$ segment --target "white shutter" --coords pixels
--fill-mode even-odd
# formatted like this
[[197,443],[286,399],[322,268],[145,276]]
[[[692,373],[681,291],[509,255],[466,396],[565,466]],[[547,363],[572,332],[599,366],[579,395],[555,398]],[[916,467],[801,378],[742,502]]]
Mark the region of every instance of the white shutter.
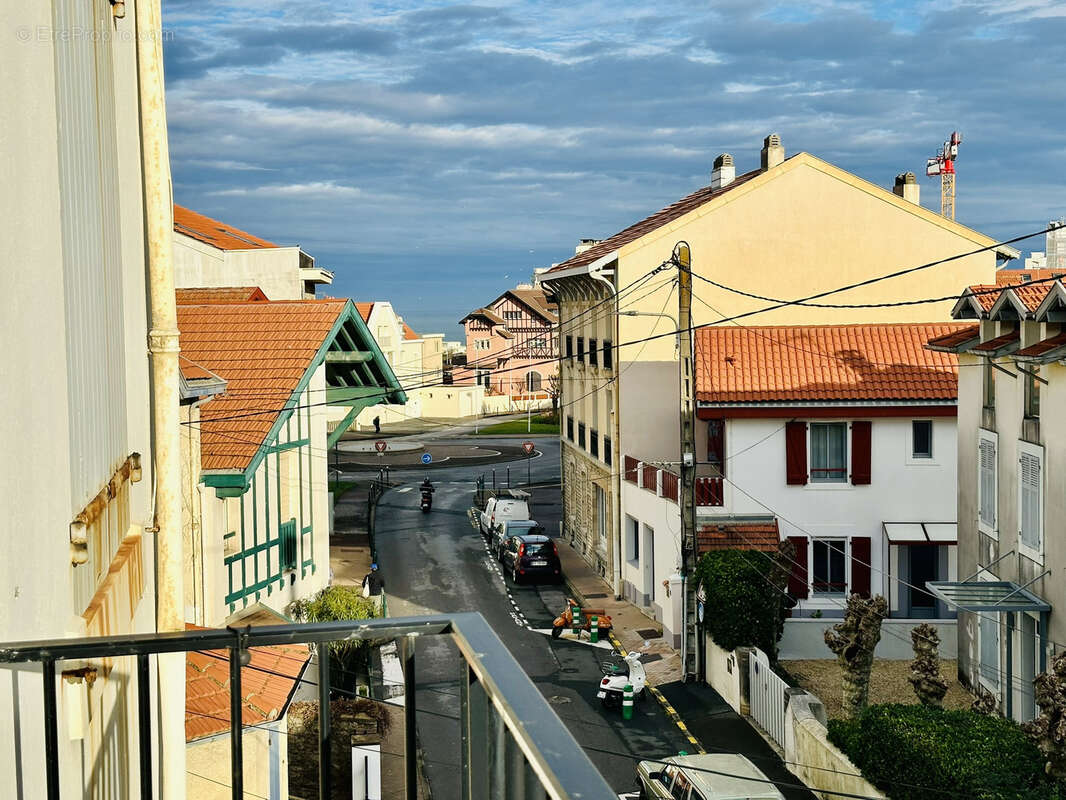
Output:
[[1043,556],[1042,525],[1043,486],[1042,477],[1043,448],[1024,442],[1019,442],[1018,488],[1019,528],[1019,550],[1042,561]]
[[978,523],[980,531],[993,536],[997,535],[997,435],[983,430],[979,433],[978,454]]

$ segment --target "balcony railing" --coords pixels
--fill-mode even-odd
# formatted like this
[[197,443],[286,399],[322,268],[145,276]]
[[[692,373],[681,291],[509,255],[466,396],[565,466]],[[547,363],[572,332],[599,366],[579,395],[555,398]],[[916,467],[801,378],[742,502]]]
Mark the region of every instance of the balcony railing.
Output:
[[697,506],[723,506],[723,479],[720,477],[697,477],[695,486],[696,500]]
[[[43,742],[48,800],[60,800],[60,773],[57,665],[135,655],[137,666],[138,751],[127,756],[140,762],[140,798],[153,798],[152,737],[158,727],[152,718],[150,658],[165,653],[219,650],[229,651],[231,704],[230,717],[230,786],[235,800],[244,798],[241,666],[249,648],[302,643],[324,644],[344,640],[397,640],[403,670],[405,798],[418,798],[416,727],[417,708],[415,642],[422,637],[444,636],[453,642],[465,663],[459,680],[460,770],[463,799],[514,797],[597,800],[616,797],[536,687],[479,613],[461,613],[430,616],[222,629],[199,629],[176,633],[119,636],[0,644],[0,664],[24,670],[39,664],[43,677]],[[318,681],[319,713],[319,798],[332,798],[330,695],[331,687],[329,669],[320,669]]]

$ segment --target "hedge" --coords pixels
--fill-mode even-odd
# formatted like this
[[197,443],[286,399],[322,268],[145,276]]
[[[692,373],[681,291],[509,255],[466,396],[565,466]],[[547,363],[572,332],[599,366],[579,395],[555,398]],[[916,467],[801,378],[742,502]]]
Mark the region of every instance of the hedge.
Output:
[[929,788],[940,789],[952,795],[980,800],[1056,800],[1066,796],[1059,785],[1049,780],[1044,773],[1044,758],[1018,726],[1005,718],[968,711],[950,711],[923,705],[886,704],[870,706],[855,720],[829,720],[829,737],[855,764],[869,780],[896,800],[923,800],[937,796]]
[[777,645],[782,633],[784,616],[783,593],[772,584],[772,575],[776,569],[775,562],[764,553],[731,549],[706,553],[696,565],[695,576],[706,590],[704,626],[719,647],[729,651],[739,647],[757,646],[776,660]]

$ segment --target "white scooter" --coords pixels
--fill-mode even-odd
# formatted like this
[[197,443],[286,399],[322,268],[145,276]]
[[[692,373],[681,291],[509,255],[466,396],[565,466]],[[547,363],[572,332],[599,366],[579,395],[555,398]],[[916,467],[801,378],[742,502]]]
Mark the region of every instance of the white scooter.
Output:
[[600,683],[597,695],[605,708],[612,708],[621,707],[625,685],[632,685],[634,700],[642,699],[646,681],[646,674],[644,666],[641,662],[641,652],[631,651],[620,661],[606,661],[601,664],[601,669],[604,675]]

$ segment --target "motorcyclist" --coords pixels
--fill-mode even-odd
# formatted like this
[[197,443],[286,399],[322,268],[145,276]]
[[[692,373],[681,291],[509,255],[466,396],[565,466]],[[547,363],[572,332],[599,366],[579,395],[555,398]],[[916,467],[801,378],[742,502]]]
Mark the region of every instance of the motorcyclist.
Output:
[[427,494],[431,494],[435,491],[433,486],[430,480],[427,476],[424,480],[421,485],[420,490],[423,495]]

